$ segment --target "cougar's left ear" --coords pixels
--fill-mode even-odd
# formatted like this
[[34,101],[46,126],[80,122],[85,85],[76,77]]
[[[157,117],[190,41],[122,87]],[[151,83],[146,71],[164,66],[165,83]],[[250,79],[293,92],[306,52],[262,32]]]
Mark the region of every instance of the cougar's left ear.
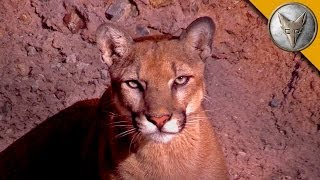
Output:
[[213,21],[210,17],[200,17],[191,23],[187,28],[185,33],[181,35],[181,39],[185,44],[189,50],[196,52],[194,53],[199,53],[200,56],[202,60],[204,60],[210,56],[211,56],[212,48],[213,35],[215,30],[215,25]]
[[96,41],[99,48],[102,54],[103,61],[110,67],[115,61],[119,61],[128,54],[130,50],[133,43],[133,41],[131,37],[126,33],[118,27],[114,25],[109,23],[106,23],[99,26],[96,32]]

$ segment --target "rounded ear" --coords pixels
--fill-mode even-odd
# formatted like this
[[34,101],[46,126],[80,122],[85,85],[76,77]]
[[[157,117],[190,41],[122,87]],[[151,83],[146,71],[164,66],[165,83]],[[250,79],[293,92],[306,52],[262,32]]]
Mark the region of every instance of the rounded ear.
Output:
[[204,16],[206,17],[201,17],[192,22],[187,28],[184,34],[181,35],[181,40],[184,41],[185,45],[192,51],[199,54],[202,60],[203,59],[204,60],[210,56],[211,56],[212,46],[213,36],[215,29],[215,25],[213,21],[210,17]]
[[98,47],[100,50],[102,54],[102,58],[105,63],[110,67],[114,62],[115,60],[119,60],[126,56],[129,52],[131,46],[133,42],[132,38],[119,28],[114,25],[109,23],[106,23],[99,26],[96,32],[96,40]]

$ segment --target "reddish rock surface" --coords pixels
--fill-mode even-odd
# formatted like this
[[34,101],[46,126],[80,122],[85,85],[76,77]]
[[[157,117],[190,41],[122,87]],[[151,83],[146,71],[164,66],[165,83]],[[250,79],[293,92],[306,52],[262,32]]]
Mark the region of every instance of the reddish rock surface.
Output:
[[267,29],[267,21],[246,1],[237,0],[227,1],[217,0],[190,1],[144,0],[116,0],[112,2],[107,0],[82,1],[78,0],[29,0],[25,1],[7,0],[0,4],[0,138],[0,150],[4,149],[14,141],[51,116],[80,100],[100,97],[110,81],[107,68],[100,60],[99,52],[95,45],[94,33],[98,25],[109,20],[125,28],[134,37],[152,34],[169,34],[178,35],[191,21],[201,16],[211,16],[217,25],[214,43],[214,56],[207,60],[207,93],[205,104],[224,150],[230,171],[231,179],[320,179],[320,82],[319,71],[297,53],[288,53],[277,48],[270,40]]

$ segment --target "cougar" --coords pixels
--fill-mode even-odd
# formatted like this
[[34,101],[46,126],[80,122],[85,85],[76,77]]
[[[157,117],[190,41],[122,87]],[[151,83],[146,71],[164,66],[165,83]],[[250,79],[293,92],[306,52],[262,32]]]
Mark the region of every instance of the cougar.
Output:
[[215,30],[214,22],[208,17],[200,17],[190,24],[179,37],[165,35],[139,38],[134,39],[120,27],[110,23],[105,23],[98,27],[96,34],[97,45],[100,50],[102,59],[109,69],[111,80],[111,84],[100,100],[99,145],[98,155],[99,163],[99,174],[102,179],[213,179],[221,180],[228,179],[228,174],[224,160],[224,156],[212,126],[202,106],[202,102],[205,91],[204,74],[205,60],[211,55],[213,35]]

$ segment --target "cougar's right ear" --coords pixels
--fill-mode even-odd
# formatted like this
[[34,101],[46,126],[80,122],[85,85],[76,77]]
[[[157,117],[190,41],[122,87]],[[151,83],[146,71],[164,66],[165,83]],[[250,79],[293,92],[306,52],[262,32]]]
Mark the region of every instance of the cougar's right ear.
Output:
[[132,38],[119,28],[112,24],[108,23],[99,26],[96,32],[96,40],[98,47],[100,50],[102,54],[102,58],[105,63],[110,67],[114,62],[115,61],[119,60],[127,55],[133,42]]

